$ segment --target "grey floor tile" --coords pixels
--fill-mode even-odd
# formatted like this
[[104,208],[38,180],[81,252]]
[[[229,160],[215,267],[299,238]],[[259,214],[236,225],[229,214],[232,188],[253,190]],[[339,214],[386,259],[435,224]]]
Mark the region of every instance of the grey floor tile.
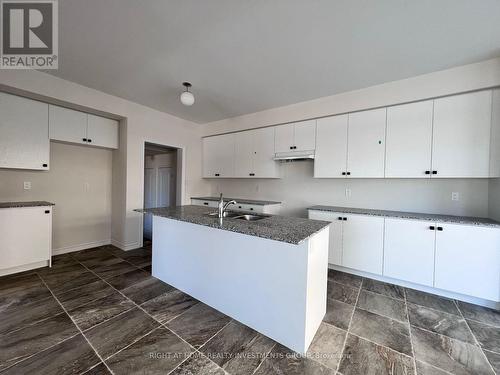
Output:
[[322,323],[319,328],[309,348],[307,353],[309,357],[334,370],[336,369],[341,359],[341,357],[347,332],[343,330],[324,323]]
[[179,315],[191,307],[199,301],[178,290],[174,290],[158,296],[146,302],[141,305],[145,310],[157,320],[162,323],[165,323]]
[[0,313],[9,309],[27,304],[38,300],[45,299],[52,296],[50,292],[40,279],[36,276],[40,283],[32,284],[28,284],[9,288],[5,288],[3,293],[0,293]]
[[359,289],[354,288],[341,284],[331,281],[327,281],[327,298],[332,299],[353,305],[355,305],[359,290]]
[[485,350],[484,351],[484,352],[489,362],[494,370],[497,374],[500,374],[500,353],[496,353]]
[[117,292],[112,292],[112,293],[104,297],[80,306],[68,312],[74,321],[82,331],[84,331],[100,323],[126,311],[134,307],[134,303],[127,299]]
[[105,247],[98,247],[96,248],[88,249],[76,252],[71,253],[72,256],[79,261],[94,259],[104,258],[113,253],[109,252],[111,251],[107,251]]
[[147,335],[106,360],[106,363],[115,374],[167,374],[176,367],[183,361],[190,356],[194,349],[180,339],[170,331],[162,327],[153,331]]
[[110,294],[114,292],[115,290],[102,280],[97,280],[99,281],[92,282],[84,286],[70,290],[57,296],[58,300],[59,300],[66,310],[70,310],[94,300],[99,299]]
[[70,253],[66,253],[68,254],[63,254],[55,256],[52,257],[52,261],[51,264],[52,268],[57,268],[72,265],[74,265],[78,263],[78,261],[74,259]]
[[495,327],[491,326],[481,323],[469,320],[468,323],[474,335],[483,349],[500,353],[500,327]]
[[86,336],[103,359],[107,358],[118,351],[124,348],[156,328],[160,326],[159,324],[138,308],[135,308],[102,323],[92,328],[85,332]]
[[366,290],[386,296],[402,300],[404,299],[404,288],[400,286],[395,285],[379,281],[365,278],[363,282],[362,288]]
[[335,300],[331,299],[327,299],[327,311],[322,321],[335,326],[342,329],[347,330],[354,310],[354,306]]
[[203,355],[199,353],[194,353],[191,357],[184,362],[169,375],[227,375],[224,371],[213,362]]
[[352,320],[349,332],[374,342],[380,345],[386,346],[401,353],[411,356],[412,352],[410,337],[409,325],[404,323],[363,310],[356,308]]
[[153,273],[152,272],[152,267],[153,266],[149,265],[142,268],[142,269],[149,274]]
[[63,311],[59,304],[52,296],[42,299],[28,300],[27,302],[16,305],[12,305],[6,308],[0,310],[0,335],[10,331],[22,328],[63,312]]
[[141,304],[160,295],[174,290],[173,287],[153,277],[149,277],[149,278],[140,282],[136,283],[129,287],[122,290],[122,293],[131,299],[137,304]]
[[457,315],[461,315],[460,314],[453,300],[447,298],[424,292],[411,289],[406,289],[406,297],[408,302],[430,308]]
[[206,356],[230,374],[237,375],[252,374],[259,365],[274,346],[275,342],[269,338],[246,326],[235,321],[232,321],[200,349]]
[[37,273],[49,286],[53,285],[54,286],[58,285],[74,278],[88,271],[84,266],[78,263],[55,268],[45,268]]
[[12,275],[0,277],[0,299],[9,296],[17,294],[34,287],[39,287],[43,286],[41,279],[35,274],[25,274],[21,275],[17,274],[16,275]]
[[500,311],[491,309],[486,307],[476,305],[464,302],[458,301],[458,305],[463,315],[467,319],[469,319],[495,326],[500,327]]
[[147,250],[140,248],[142,249],[137,249],[125,252],[119,256],[123,259],[139,267],[143,267],[149,264],[151,264],[152,256],[151,252]]
[[118,263],[122,261],[120,258],[108,253],[106,253],[99,257],[96,257],[88,259],[80,260],[81,263],[88,268],[92,270],[97,267],[111,265]]
[[72,278],[64,280],[65,281],[60,281],[56,279],[52,281],[48,281],[47,284],[50,289],[56,296],[76,288],[84,286],[96,281],[100,280],[96,275],[91,272],[87,271],[79,274]]
[[419,361],[416,361],[417,375],[449,375],[450,373],[423,362]]
[[60,314],[35,324],[1,336],[0,343],[0,370],[9,366],[21,360],[60,342],[72,336],[76,335],[79,331],[66,314]]
[[257,375],[269,375],[273,374],[280,375],[335,375],[335,371],[309,358],[299,355],[287,348],[279,344],[277,344],[254,374]]
[[101,362],[101,363],[94,367],[88,370],[81,375],[112,375],[112,374],[105,365]]
[[147,272],[139,269],[134,269],[134,270],[121,274],[117,276],[107,279],[107,282],[117,289],[122,290],[132,285],[150,278],[150,274],[149,276]]
[[16,364],[1,374],[4,375],[33,374],[42,375],[67,374],[80,374],[101,361],[80,333],[72,338],[66,340]]
[[99,264],[90,268],[94,272],[101,278],[106,279],[128,272],[138,269],[129,263],[118,258],[115,258],[119,261],[114,261],[110,264]]
[[347,338],[345,348],[339,368],[339,373],[346,375],[408,375],[414,373],[414,367],[412,358],[392,350],[386,347],[380,346],[353,335],[349,334]]
[[337,282],[338,283],[348,286],[356,288],[360,288],[363,278],[357,275],[347,273],[331,269],[329,269],[328,272],[328,280]]
[[167,326],[182,338],[193,346],[197,348],[204,344],[227,324],[232,319],[224,314],[200,302],[189,309],[181,315],[169,322]]
[[358,298],[357,307],[381,315],[394,319],[406,322],[408,321],[406,310],[406,306],[404,301],[388,297],[362,289]]
[[456,315],[450,314],[410,303],[408,303],[408,309],[410,317],[410,324],[424,329],[466,342],[474,344],[475,342],[465,321],[463,318]]
[[411,328],[412,334],[412,341],[416,359],[427,363],[444,370],[457,375],[470,374],[480,375],[485,374],[492,375],[493,373],[489,365],[479,347],[438,334],[420,329],[412,326]]

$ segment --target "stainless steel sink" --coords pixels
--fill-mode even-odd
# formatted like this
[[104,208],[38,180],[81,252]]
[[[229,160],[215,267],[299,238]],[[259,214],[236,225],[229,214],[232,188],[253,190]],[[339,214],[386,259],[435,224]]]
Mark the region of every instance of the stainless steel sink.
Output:
[[[237,212],[231,211],[226,211],[223,213],[223,217],[226,218],[234,218],[240,216],[241,216],[241,214]],[[217,218],[218,216],[218,212],[211,212],[206,214],[208,216]]]
[[254,221],[263,219],[269,216],[264,215],[257,215],[249,214],[246,214],[242,215],[234,217],[236,219],[244,220],[249,221]]

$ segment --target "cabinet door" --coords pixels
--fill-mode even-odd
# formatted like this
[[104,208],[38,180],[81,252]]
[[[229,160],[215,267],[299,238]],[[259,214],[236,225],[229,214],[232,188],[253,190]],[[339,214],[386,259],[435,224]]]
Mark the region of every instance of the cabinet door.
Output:
[[[42,261],[49,259],[51,254],[52,220],[51,207],[25,207],[23,208],[14,208],[0,209],[0,259],[2,260],[0,264],[0,269],[5,269]],[[44,212],[49,210],[49,214]]]
[[234,177],[235,137],[235,133],[231,134],[228,134],[204,138],[203,141],[203,159],[204,177]]
[[309,210],[309,218],[315,220],[331,221],[329,229],[329,248],[328,263],[336,265],[342,265],[342,233],[343,221],[341,220],[344,215],[338,213]]
[[42,170],[49,170],[49,149],[48,104],[0,92],[0,168],[8,168]]
[[116,149],[118,148],[118,121],[101,117],[90,114],[88,114],[87,137],[90,145]]
[[314,177],[319,178],[332,178],[345,177],[341,175],[347,171],[347,143],[348,121],[348,115],[341,115],[318,119],[317,122],[317,131],[316,148],[314,164]]
[[50,139],[55,140],[75,143],[86,144],[87,134],[87,114],[85,113],[53,105],[49,105],[49,133]]
[[275,153],[286,152],[290,152],[295,150],[293,149],[294,143],[294,123],[291,124],[281,125],[274,127],[275,131]]
[[348,220],[343,221],[343,243],[342,266],[379,275],[382,275],[383,257],[384,218],[355,215],[344,215]]
[[384,178],[385,146],[386,108],[378,109],[349,114],[348,141],[348,147],[347,170],[351,177],[368,178]]
[[295,123],[294,128],[294,145],[295,147],[294,151],[304,151],[315,150],[316,146],[316,120],[310,120],[306,121]]
[[279,178],[279,163],[272,158],[274,158],[275,136],[274,130],[271,126],[267,128],[264,128],[253,131],[253,172],[257,178]]
[[431,162],[433,100],[395,106],[387,108],[387,123],[386,156],[385,176],[391,178],[430,178]]
[[436,231],[430,229],[436,224],[423,221],[419,221],[398,219],[385,219],[384,263],[383,272],[384,276],[390,277],[432,287],[434,278],[434,265],[435,241]]
[[435,287],[446,290],[493,301],[500,301],[500,229],[472,226],[450,224],[442,225],[438,224],[444,229],[436,232],[435,286]]
[[235,170],[234,177],[248,177],[254,174],[254,137],[252,131],[246,131],[244,132],[239,132],[234,134],[235,150],[235,155],[234,159],[235,165]]
[[471,178],[489,177],[490,145],[490,137],[492,102],[492,92],[490,90],[442,98],[434,100],[434,122],[433,137],[432,170],[438,172],[434,177],[450,178],[455,177]]

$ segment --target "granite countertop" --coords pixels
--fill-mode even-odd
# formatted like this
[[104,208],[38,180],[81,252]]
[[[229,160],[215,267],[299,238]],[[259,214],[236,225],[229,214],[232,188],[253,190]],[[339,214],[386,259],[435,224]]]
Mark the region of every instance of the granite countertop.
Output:
[[216,212],[213,208],[211,209],[203,206],[187,205],[184,206],[144,209],[138,209],[134,211],[186,222],[234,232],[287,243],[297,245],[322,229],[328,226],[331,222],[301,218],[270,215],[263,219],[255,221],[248,221],[232,218],[224,218],[221,224],[219,219],[205,215],[210,212]]
[[[223,197],[223,199],[226,203],[226,201],[234,200],[241,204],[263,205],[271,205],[280,204],[283,202],[276,201],[254,200],[250,199],[236,198]],[[212,201],[219,201],[220,197],[191,197],[191,199],[205,200]]]
[[0,202],[0,209],[3,208],[14,208],[29,207],[50,206],[54,206],[55,204],[50,202],[44,201],[24,201],[22,202]]
[[500,222],[487,218],[460,216],[420,213],[395,211],[385,210],[367,209],[343,207],[331,206],[324,206],[318,205],[316,206],[308,207],[308,210],[335,212],[350,214],[359,214],[373,216],[421,220],[436,222],[450,223],[494,227],[500,228]]

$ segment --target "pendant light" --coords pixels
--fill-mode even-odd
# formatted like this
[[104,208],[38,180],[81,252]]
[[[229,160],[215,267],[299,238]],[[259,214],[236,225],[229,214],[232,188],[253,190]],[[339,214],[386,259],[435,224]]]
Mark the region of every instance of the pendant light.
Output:
[[195,99],[193,94],[189,91],[189,89],[192,85],[188,82],[184,82],[181,84],[185,87],[185,91],[180,95],[180,100],[182,104],[186,106],[190,106],[194,104]]

